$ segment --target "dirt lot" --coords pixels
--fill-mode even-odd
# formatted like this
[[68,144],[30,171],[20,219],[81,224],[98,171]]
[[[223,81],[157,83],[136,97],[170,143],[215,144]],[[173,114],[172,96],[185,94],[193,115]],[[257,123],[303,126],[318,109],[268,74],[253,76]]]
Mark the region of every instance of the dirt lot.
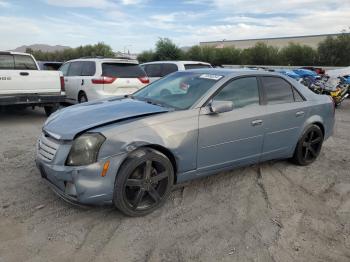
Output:
[[336,112],[337,122],[334,136],[325,143],[319,160],[311,166],[305,167],[295,166],[286,161],[277,161],[224,173],[200,180],[194,181],[176,189],[164,207],[149,216],[140,218],[126,218],[112,207],[100,207],[84,209],[69,205],[54,195],[41,179],[34,163],[34,147],[42,125],[46,118],[41,110],[9,111],[0,113],[0,262],[11,261],[218,261],[350,261],[350,99]]

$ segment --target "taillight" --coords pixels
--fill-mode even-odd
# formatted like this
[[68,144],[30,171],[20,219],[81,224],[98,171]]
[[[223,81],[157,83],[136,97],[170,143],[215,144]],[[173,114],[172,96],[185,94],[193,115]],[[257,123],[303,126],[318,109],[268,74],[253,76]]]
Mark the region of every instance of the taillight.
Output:
[[104,76],[100,78],[95,78],[91,80],[93,84],[110,84],[114,82],[117,78],[113,77],[110,77]]
[[62,76],[60,76],[60,81],[61,91],[64,92],[65,92],[65,86],[64,77]]
[[148,77],[146,76],[142,77],[137,78],[144,84],[149,84],[149,82],[150,82]]

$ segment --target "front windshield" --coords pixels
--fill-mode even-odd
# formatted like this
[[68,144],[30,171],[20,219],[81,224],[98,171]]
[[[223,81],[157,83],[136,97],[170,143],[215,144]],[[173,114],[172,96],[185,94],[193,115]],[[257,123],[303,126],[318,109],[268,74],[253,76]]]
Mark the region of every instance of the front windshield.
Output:
[[133,97],[137,99],[144,100],[148,102],[155,103],[177,109],[188,109],[212,87],[218,81],[223,77],[222,75],[210,74],[206,74],[194,72],[177,72],[157,81],[134,93]]

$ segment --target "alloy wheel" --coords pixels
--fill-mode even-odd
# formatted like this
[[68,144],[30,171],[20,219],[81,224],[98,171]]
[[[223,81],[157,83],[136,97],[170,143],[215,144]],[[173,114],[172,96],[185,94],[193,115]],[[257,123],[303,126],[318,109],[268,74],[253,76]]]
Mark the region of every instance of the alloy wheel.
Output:
[[310,130],[306,135],[302,144],[302,154],[304,161],[308,161],[306,162],[312,161],[317,158],[318,155],[321,149],[323,139],[322,137],[322,133],[316,130]]
[[134,210],[146,210],[151,208],[156,205],[162,200],[166,193],[168,184],[169,174],[165,166],[163,166],[160,162],[152,160],[146,160],[139,165],[130,175],[127,179],[124,186],[124,198],[129,206]]

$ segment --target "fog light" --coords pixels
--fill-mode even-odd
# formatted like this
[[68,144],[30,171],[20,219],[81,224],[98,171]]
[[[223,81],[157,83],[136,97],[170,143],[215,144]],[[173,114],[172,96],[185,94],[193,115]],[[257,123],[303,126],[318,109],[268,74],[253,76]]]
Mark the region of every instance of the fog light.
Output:
[[108,162],[107,160],[103,166],[103,169],[101,175],[101,177],[103,177],[107,174],[110,163],[109,159]]
[[70,182],[65,182],[65,194],[73,196],[76,196],[77,195],[76,188],[74,184]]

